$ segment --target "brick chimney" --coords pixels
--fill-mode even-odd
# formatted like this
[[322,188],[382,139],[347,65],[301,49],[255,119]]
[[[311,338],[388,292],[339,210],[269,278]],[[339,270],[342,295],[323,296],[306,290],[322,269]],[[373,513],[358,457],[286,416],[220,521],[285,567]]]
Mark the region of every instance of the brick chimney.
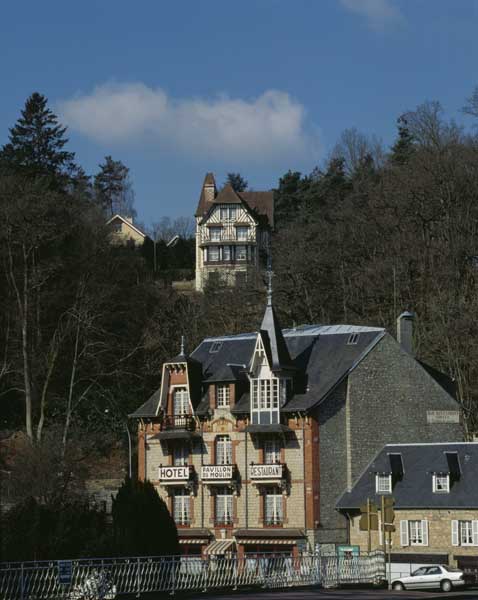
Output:
[[415,318],[415,314],[412,312],[406,311],[399,315],[396,322],[397,330],[397,340],[400,344],[404,350],[413,356],[414,355],[413,342],[413,327]]
[[203,186],[204,198],[208,204],[209,203],[213,202],[216,194],[216,188],[215,179],[213,173],[207,173],[204,182]]

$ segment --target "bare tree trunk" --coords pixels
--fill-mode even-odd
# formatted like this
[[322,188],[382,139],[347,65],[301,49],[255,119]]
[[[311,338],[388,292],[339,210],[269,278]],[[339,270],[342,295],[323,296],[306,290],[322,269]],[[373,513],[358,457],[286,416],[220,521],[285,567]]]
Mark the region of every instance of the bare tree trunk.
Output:
[[78,354],[80,331],[80,319],[78,314],[77,316],[77,324],[75,338],[74,350],[72,367],[70,377],[67,406],[65,422],[62,441],[62,455],[65,456],[68,435],[72,414],[73,394],[75,383],[78,360]]

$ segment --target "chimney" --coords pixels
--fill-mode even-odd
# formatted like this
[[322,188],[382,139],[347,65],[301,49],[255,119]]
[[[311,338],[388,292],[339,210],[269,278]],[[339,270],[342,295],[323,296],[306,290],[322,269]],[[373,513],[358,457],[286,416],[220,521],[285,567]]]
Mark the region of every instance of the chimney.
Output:
[[413,356],[414,355],[413,346],[413,323],[415,318],[415,314],[411,312],[405,311],[397,318],[397,340],[404,350]]

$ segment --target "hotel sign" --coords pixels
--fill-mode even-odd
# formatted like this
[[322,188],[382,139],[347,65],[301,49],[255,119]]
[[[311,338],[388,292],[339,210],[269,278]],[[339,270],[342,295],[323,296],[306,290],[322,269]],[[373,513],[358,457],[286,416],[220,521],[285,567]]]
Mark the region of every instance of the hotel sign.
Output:
[[201,469],[201,479],[206,481],[215,480],[227,480],[232,479],[233,475],[233,465],[204,465]]
[[189,466],[159,466],[159,481],[174,481],[189,480]]
[[249,468],[250,478],[253,479],[270,479],[281,478],[283,474],[283,464],[251,464]]

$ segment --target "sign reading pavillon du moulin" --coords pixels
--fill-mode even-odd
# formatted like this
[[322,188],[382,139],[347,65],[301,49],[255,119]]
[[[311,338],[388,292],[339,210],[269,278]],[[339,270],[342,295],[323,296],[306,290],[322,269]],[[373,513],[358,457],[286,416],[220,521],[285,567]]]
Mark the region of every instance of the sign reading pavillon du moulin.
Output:
[[233,465],[204,465],[201,469],[201,478],[204,480],[222,480],[231,479],[233,474]]
[[159,480],[165,481],[172,480],[185,480],[189,479],[189,466],[160,466],[159,469]]
[[250,476],[251,479],[271,479],[278,478],[282,477],[283,470],[283,466],[280,464],[251,464],[249,468]]

